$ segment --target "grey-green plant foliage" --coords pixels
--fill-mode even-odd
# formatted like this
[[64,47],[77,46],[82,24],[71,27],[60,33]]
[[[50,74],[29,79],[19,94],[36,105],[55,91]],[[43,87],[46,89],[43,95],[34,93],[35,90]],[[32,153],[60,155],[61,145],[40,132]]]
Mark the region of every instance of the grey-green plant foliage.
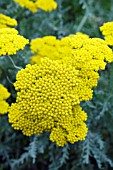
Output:
[[[112,150],[113,142],[113,92],[113,64],[108,64],[105,71],[100,72],[100,78],[98,83],[98,87],[94,89],[94,94],[92,100],[81,104],[84,110],[88,113],[88,117],[87,124],[89,131],[87,135],[86,140],[73,144],[75,145],[68,144],[63,147],[59,147],[49,141],[49,134],[45,133],[39,136],[33,135],[35,136],[29,137],[23,136],[20,131],[14,131],[9,124],[7,119],[7,115],[0,115],[0,170],[62,170],[88,170],[98,170],[102,169],[107,170],[113,170],[113,148]],[[22,8],[16,3],[11,0],[0,0],[0,13],[8,15],[14,18],[18,21],[18,26],[16,27],[19,31],[19,33],[30,40],[37,37],[42,37],[46,35],[55,35],[59,38],[80,31],[88,34],[92,37],[102,37],[99,31],[99,27],[105,22],[113,20],[113,0],[71,0],[57,0],[58,4],[58,9],[49,13],[40,10],[37,13],[33,14],[26,9]],[[0,57],[0,83],[4,84],[8,89],[11,93],[11,97],[8,100],[9,103],[15,102],[16,94],[13,84],[15,81],[15,77],[18,71],[14,64],[20,67],[25,67],[29,62],[31,54],[32,56],[29,46],[29,44],[25,49],[12,56],[13,62],[6,56]]]

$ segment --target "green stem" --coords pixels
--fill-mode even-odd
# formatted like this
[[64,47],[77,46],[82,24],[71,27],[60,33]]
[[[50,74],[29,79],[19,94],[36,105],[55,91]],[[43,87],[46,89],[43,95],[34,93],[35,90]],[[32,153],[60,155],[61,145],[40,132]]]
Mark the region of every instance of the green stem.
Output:
[[80,23],[77,28],[76,32],[82,31],[81,30],[85,23],[87,19],[89,14],[88,15],[88,11],[86,11],[86,12]]
[[8,57],[12,63],[14,67],[15,68],[19,70],[21,70],[23,68],[21,67],[16,66],[13,60],[9,55]]

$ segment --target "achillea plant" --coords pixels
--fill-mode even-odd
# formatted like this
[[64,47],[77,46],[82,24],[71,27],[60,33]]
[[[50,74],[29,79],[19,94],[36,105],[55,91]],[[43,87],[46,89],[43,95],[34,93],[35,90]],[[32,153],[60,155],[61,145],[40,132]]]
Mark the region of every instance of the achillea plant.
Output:
[[[26,170],[30,169],[51,170],[84,170],[88,169],[93,170],[110,170],[113,166],[113,152],[112,148],[113,142],[113,114],[112,110],[113,106],[113,63],[108,64],[106,68],[106,63],[113,60],[112,52],[107,42],[100,39],[91,38],[84,34],[68,35],[78,31],[82,31],[88,34],[92,37],[100,37],[100,33],[97,25],[113,18],[112,11],[113,1],[90,1],[82,0],[78,1],[72,0],[55,0],[58,4],[58,9],[50,13],[42,11],[41,7],[37,9],[34,5],[37,0],[29,0],[29,5],[31,5],[31,10],[37,12],[33,14],[28,10],[26,6],[21,7],[16,0],[0,0],[1,13],[17,18],[19,25],[17,28],[22,35],[31,39],[38,37],[43,37],[31,41],[31,47],[33,54],[31,58],[31,64],[26,66],[29,62],[31,51],[26,47],[24,51],[20,51],[14,56],[0,56],[0,82],[10,90],[11,98],[2,100],[12,103],[10,107],[8,105],[8,115],[0,115],[0,170],[10,169],[13,170]],[[4,34],[1,33],[0,42],[4,41]],[[28,5],[28,0],[19,0]],[[3,108],[3,103],[0,103],[0,108]],[[45,4],[49,0],[43,0]],[[9,45],[7,51],[11,51]],[[86,101],[91,99],[93,95],[92,101]],[[48,2],[46,9],[50,4]],[[7,41],[4,46],[8,45]],[[55,35],[53,36],[45,36],[47,35]],[[6,120],[9,119],[10,123]],[[17,44],[19,43],[15,40]],[[98,87],[96,88],[98,82]]]
[[[46,57],[47,57],[53,60],[58,60],[64,58],[66,56],[70,56],[71,52],[72,52],[72,48],[70,46],[69,41],[69,37],[71,37],[71,35],[65,38],[60,39],[62,40],[57,39],[55,36],[46,36],[42,38],[37,38],[32,40],[30,44],[30,47],[33,54],[35,54],[35,55],[31,57],[31,64],[39,64],[41,60],[41,58]],[[79,37],[79,40],[88,38],[88,35],[80,33],[77,33],[76,36],[76,38]],[[73,34],[72,36],[74,36]]]
[[43,10],[46,11],[50,12],[51,11],[57,8],[57,2],[56,4],[55,0],[45,0],[47,1],[43,0],[37,0],[36,3],[36,4],[38,8]]
[[45,11],[49,12],[57,8],[57,3],[53,0],[13,0],[16,2],[20,4],[20,6],[28,8],[30,11],[34,13],[37,12],[38,9],[41,9]]
[[10,94],[6,88],[1,84],[0,85],[0,114],[4,114],[7,113],[9,105],[6,101],[7,98],[9,98]]
[[78,71],[73,67],[66,64],[61,64],[56,61],[53,61],[47,58],[42,60],[40,65],[27,65],[27,67],[18,72],[16,79],[18,79],[14,85],[17,92],[18,90],[16,103],[12,104],[11,108],[9,108],[9,122],[12,123],[12,127],[17,130],[21,129],[24,135],[30,136],[34,134],[40,134],[44,131],[46,132],[50,132],[50,140],[57,143],[57,145],[62,146],[68,142],[73,143],[79,140],[84,140],[87,132],[87,128],[84,122],[87,118],[86,114],[79,105],[79,94],[75,93],[75,89],[78,89],[78,82],[80,81],[78,75]]
[[28,39],[27,39],[22,36],[18,35],[18,31],[16,29],[12,28],[4,28],[0,29],[0,56],[5,55],[9,55],[16,54],[17,51],[20,50],[24,49],[24,46],[29,43]]
[[10,18],[10,17],[0,13],[0,29],[3,28],[11,27],[16,26],[17,26],[17,21],[14,19]]
[[[87,118],[86,112],[82,111],[80,106],[80,102],[90,100],[93,92],[92,88],[97,86],[97,82],[99,77],[98,70],[100,69],[104,70],[105,68],[106,62],[113,62],[113,54],[111,49],[107,45],[105,41],[98,38],[90,38],[86,35],[79,34],[75,35],[71,35],[60,40],[58,40],[54,37],[50,36],[40,39],[33,40],[31,43],[31,49],[37,53],[37,59],[38,57],[38,52],[42,54],[40,56],[41,60],[40,63],[32,65],[27,65],[27,67],[18,72],[16,79],[15,88],[18,91],[17,96],[16,103],[12,104],[9,110],[9,121],[14,129],[21,130],[25,135],[30,136],[34,134],[40,134],[43,132],[50,132],[50,140],[57,143],[57,145],[62,146],[68,142],[72,143],[76,142],[80,140],[84,140],[87,133],[87,128],[85,122]],[[46,50],[49,46],[49,50],[56,51],[55,55],[51,53]],[[36,41],[38,45],[36,47]]]
[[106,61],[109,62],[113,61],[113,54],[112,50],[108,47],[106,42],[104,40],[97,38],[90,38],[86,35],[84,34],[78,33],[75,35],[71,35],[67,37],[62,38],[61,40],[57,40],[56,37],[52,36],[47,36],[43,38],[38,38],[31,41],[31,49],[34,54],[35,52],[35,55],[31,58],[31,62],[32,64],[36,63],[39,64],[41,59],[42,58],[47,57],[53,60],[56,60],[61,63],[66,63],[73,66],[75,69],[79,71],[79,79],[81,79],[77,91],[75,88],[75,93],[79,94],[79,100],[82,101],[86,101],[92,98],[92,87],[98,86],[97,85],[97,84],[99,76],[98,71],[99,69],[104,70],[106,65]]
[[100,31],[101,31],[104,37],[106,42],[108,43],[106,44],[113,46],[113,22],[106,22],[108,23],[104,23],[103,26],[100,27]]

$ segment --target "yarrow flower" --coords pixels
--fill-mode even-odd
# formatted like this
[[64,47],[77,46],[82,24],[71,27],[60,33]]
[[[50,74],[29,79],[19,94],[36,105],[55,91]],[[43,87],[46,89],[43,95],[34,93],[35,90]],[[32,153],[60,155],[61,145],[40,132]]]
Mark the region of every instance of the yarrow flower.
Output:
[[8,55],[17,54],[15,53],[19,50],[22,50],[27,43],[28,45],[29,40],[28,42],[28,39],[27,39],[22,36],[18,35],[18,31],[16,29],[12,28],[4,28],[0,29],[0,56],[4,55]]
[[106,44],[113,46],[113,22],[106,22],[108,23],[104,23],[103,26],[100,27],[100,31],[101,31],[104,37],[106,42],[108,43]]
[[0,29],[3,28],[12,27],[13,26],[17,26],[17,21],[14,19],[10,18],[10,17],[0,13]]
[[9,110],[9,122],[12,123],[12,127],[17,130],[22,130],[23,134],[30,136],[34,134],[40,134],[45,131],[46,132],[50,132],[50,140],[57,143],[57,145],[62,146],[68,142],[72,143],[76,142],[80,140],[84,140],[87,132],[87,128],[85,123],[87,116],[85,112],[81,108],[78,103],[80,103],[78,94],[75,92],[78,87],[79,82],[78,71],[73,67],[69,65],[61,64],[56,61],[53,61],[47,58],[44,58],[39,66],[37,65],[27,65],[26,68],[19,71],[16,77],[17,81],[14,85],[17,92],[18,90],[16,103],[12,104]]
[[57,8],[57,3],[53,0],[13,0],[16,2],[20,4],[20,6],[28,8],[28,9],[34,13],[37,12],[38,9],[41,9],[45,11],[49,12]]
[[32,51],[35,55],[31,58],[31,64],[40,64],[41,58],[47,57],[53,60],[57,60],[57,61],[62,63],[66,63],[73,66],[76,70],[79,70],[79,77],[82,79],[79,83],[79,90],[77,89],[76,93],[79,93],[79,100],[82,101],[86,101],[91,99],[93,91],[92,90],[93,87],[97,86],[97,82],[99,77],[98,71],[99,69],[104,70],[106,65],[106,61],[109,62],[113,61],[113,53],[111,49],[109,48],[104,40],[97,38],[90,38],[86,35],[81,33],[77,33],[76,35],[71,35],[67,37],[65,37],[60,40],[56,39],[56,37],[54,36],[48,36],[41,38],[39,38],[32,40],[30,45]]
[[[30,47],[33,54],[34,54],[36,55],[32,56],[31,60],[31,64],[39,64],[42,57],[47,57],[53,60],[56,60],[64,58],[64,56],[70,56],[71,54],[72,48],[69,43],[69,39],[70,40],[72,39],[69,37],[73,36],[71,34],[70,36],[63,38],[60,40],[55,37],[56,36],[46,36],[42,38],[37,38],[32,40],[30,44]],[[76,39],[78,36],[79,40],[86,39],[88,38],[88,35],[80,33],[77,33],[76,35]]]
[[46,11],[50,12],[51,11],[57,8],[57,3],[53,0],[45,0],[47,1],[43,0],[37,0],[36,3],[36,4],[38,8],[43,10]]
[[4,114],[7,113],[9,105],[6,101],[7,98],[9,98],[10,94],[6,88],[1,84],[0,85],[0,114]]
[[97,82],[99,77],[98,70],[100,69],[104,70],[107,62],[113,61],[113,54],[112,50],[108,47],[106,42],[98,38],[90,38],[86,35],[79,33],[76,35],[71,35],[60,40],[58,40],[53,36],[48,36],[43,38],[39,38],[31,41],[31,49],[36,54],[35,58],[41,58],[35,61],[32,65],[27,65],[26,68],[18,72],[14,86],[17,91],[17,96],[16,103],[13,103],[9,109],[9,121],[14,129],[22,131],[24,135],[30,136],[34,134],[40,134],[43,132],[50,132],[50,141],[55,142],[59,146],[63,146],[68,142],[72,143],[76,142],[80,140],[84,140],[88,130],[85,123],[87,115],[80,106],[80,102],[90,100],[92,97],[93,92],[92,88],[97,86]]

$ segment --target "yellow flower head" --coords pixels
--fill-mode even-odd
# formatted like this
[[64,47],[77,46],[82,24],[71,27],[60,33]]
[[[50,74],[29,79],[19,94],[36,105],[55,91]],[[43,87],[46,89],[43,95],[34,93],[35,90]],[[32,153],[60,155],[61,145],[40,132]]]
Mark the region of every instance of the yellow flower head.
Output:
[[0,85],[0,114],[4,114],[7,113],[9,105],[6,101],[7,98],[9,98],[10,94],[6,88],[1,84]]
[[[33,54],[35,54],[31,59],[31,64],[35,64],[35,63],[39,64],[41,60],[42,57],[47,57],[53,60],[57,60],[62,59],[66,56],[70,56],[72,52],[72,50],[71,46],[69,42],[70,39],[71,41],[71,38],[70,37],[74,35],[70,35],[70,36],[60,39],[62,40],[56,39],[56,37],[54,36],[46,36],[42,38],[37,38],[32,40],[30,44],[30,47]],[[79,41],[83,39],[87,39],[88,37],[88,35],[80,33],[79,31],[76,35],[76,40],[78,36],[79,40]]]
[[53,0],[37,0],[36,3],[36,4],[38,8],[43,10],[49,12],[56,9],[57,7],[57,3]]
[[17,51],[20,50],[24,49],[24,47],[27,43],[28,44],[29,41],[22,36],[18,35],[18,31],[16,29],[12,28],[4,28],[0,29],[0,56],[5,55],[9,55],[16,54]]
[[79,77],[81,77],[81,81],[79,83],[79,91],[75,89],[76,93],[80,93],[79,94],[80,101],[85,101],[92,98],[92,87],[98,86],[97,85],[97,81],[99,77],[98,70],[100,69],[104,70],[106,65],[106,62],[110,62],[113,61],[113,53],[111,49],[109,48],[104,40],[97,38],[89,38],[86,34],[78,33],[75,35],[71,35],[67,37],[65,37],[60,40],[56,39],[56,37],[54,36],[48,36],[41,38],[39,38],[32,40],[30,46],[32,51],[35,55],[31,58],[31,64],[40,64],[41,60],[41,58],[47,57],[53,60],[57,60],[60,63],[67,63],[68,65],[72,65],[75,69],[79,71]]
[[79,81],[78,72],[74,67],[67,65],[63,64],[59,64],[57,61],[53,61],[47,58],[42,60],[40,65],[27,65],[27,67],[18,72],[16,79],[18,79],[14,85],[16,90],[18,91],[17,96],[16,103],[12,104],[12,105],[9,109],[9,122],[12,123],[12,127],[18,130],[22,130],[23,134],[30,136],[34,134],[40,134],[45,131],[46,132],[50,132],[50,140],[57,143],[57,145],[62,146],[68,142],[72,143],[76,142],[80,140],[84,140],[87,132],[87,128],[85,123],[87,116],[85,112],[81,108],[78,103],[80,103],[78,93],[74,92],[76,88],[77,90]]
[[84,34],[78,33],[75,35],[70,35],[67,37],[65,37],[60,40],[56,39],[56,37],[54,36],[46,36],[42,38],[37,38],[31,41],[30,46],[32,53],[36,54],[31,58],[31,64],[35,64],[35,63],[39,64],[42,57],[47,57],[53,60],[65,60],[65,62],[70,62],[71,60],[73,64],[77,69],[78,67],[82,68],[84,64],[85,69],[86,67],[90,68],[89,67],[93,70],[95,70],[104,69],[106,64],[104,61],[104,60],[109,62],[113,61],[113,55],[112,50],[108,47],[106,42],[104,40],[97,38],[90,38],[86,35]]
[[20,4],[20,6],[28,8],[30,11],[34,13],[37,12],[38,9],[41,9],[45,11],[49,12],[57,8],[57,3],[53,0],[13,0],[16,2]]
[[17,26],[17,21],[14,19],[10,18],[10,17],[0,13],[0,28],[5,28],[15,26]]
[[106,22],[108,23],[104,23],[103,26],[100,27],[100,31],[101,31],[104,37],[107,44],[113,46],[113,22]]

